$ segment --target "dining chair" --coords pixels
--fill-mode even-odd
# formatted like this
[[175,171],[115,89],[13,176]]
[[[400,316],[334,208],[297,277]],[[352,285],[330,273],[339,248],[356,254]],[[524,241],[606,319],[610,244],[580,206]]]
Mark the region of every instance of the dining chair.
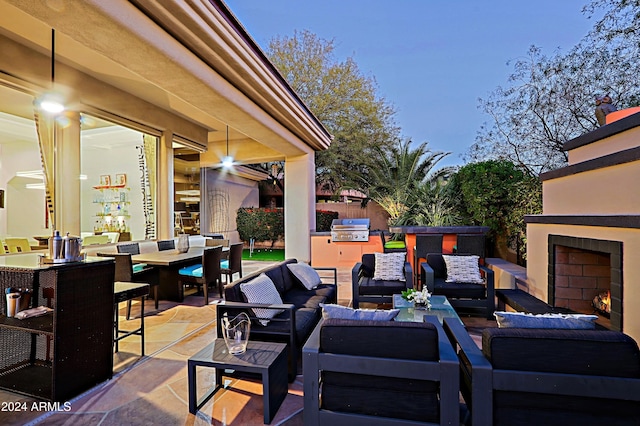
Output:
[[[158,291],[159,283],[157,279],[154,275],[155,270],[147,265],[142,263],[134,265],[132,261],[130,253],[96,253],[97,256],[104,257],[110,257],[115,258],[115,273],[114,282],[137,283],[147,283],[153,291],[155,304],[155,309],[158,309],[159,304]],[[131,311],[131,300],[127,300],[127,310],[126,319],[129,320]]]
[[124,244],[120,244],[116,245],[118,253],[128,253],[132,255],[135,255],[140,254],[140,249],[138,243],[128,243]]
[[178,271],[179,279],[179,298],[181,302],[184,298],[184,286],[188,284],[194,284],[199,287],[202,286],[204,297],[204,306],[208,305],[208,292],[209,286],[213,284],[218,290],[221,298],[223,298],[223,291],[221,277],[221,267],[220,267],[222,251],[222,246],[215,246],[217,247],[207,248],[203,251],[201,263],[182,268]]
[[105,235],[109,237],[109,242],[113,244],[117,243],[119,241],[120,233],[118,232],[103,232],[102,235]]
[[209,238],[205,240],[205,246],[207,247],[211,247],[221,245],[223,248],[222,258],[223,260],[228,259],[229,254],[229,250],[224,250],[225,247],[228,248],[230,244],[230,240],[227,239]]
[[229,255],[227,260],[222,260],[220,264],[221,268],[221,274],[225,276],[225,284],[233,281],[233,275],[238,272],[241,279],[243,275],[242,270],[242,255],[243,251],[244,243],[240,242],[241,243],[231,244],[229,248]]
[[110,242],[109,236],[105,235],[91,235],[84,237],[82,240],[82,246],[97,245],[106,244]]
[[15,238],[7,237],[5,240],[9,253],[31,252],[31,248],[29,242],[27,238]]
[[175,249],[175,242],[172,238],[171,240],[163,240],[157,241],[158,250],[160,251],[171,250]]

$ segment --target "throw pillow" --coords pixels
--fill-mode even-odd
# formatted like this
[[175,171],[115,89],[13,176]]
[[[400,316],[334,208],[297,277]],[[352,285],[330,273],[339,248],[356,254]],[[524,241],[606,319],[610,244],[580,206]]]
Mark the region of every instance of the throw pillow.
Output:
[[[249,303],[266,304],[266,305],[277,304],[282,304],[283,302],[273,282],[269,277],[263,273],[249,282],[239,284],[240,288],[246,297]],[[264,327],[268,324],[270,319],[282,312],[282,309],[275,309],[253,308],[252,309],[256,317],[261,318],[258,320]]]
[[406,253],[375,253],[375,267],[373,280],[404,281],[406,281],[404,274],[404,265],[406,257]]
[[442,255],[446,265],[447,273],[446,282],[461,283],[475,283],[482,284],[483,280],[480,274],[479,265],[479,256],[475,255]]
[[320,304],[323,310],[323,318],[326,319],[332,318],[339,319],[363,320],[384,321],[392,321],[398,314],[400,309],[381,310],[355,309],[334,304],[324,304]]
[[550,313],[537,315],[518,312],[498,312],[494,312],[499,328],[527,328],[550,329],[578,329],[582,330],[589,329],[595,329],[595,321],[598,317],[596,315],[574,314],[554,314]]
[[307,290],[311,290],[317,288],[318,285],[322,283],[321,279],[317,271],[310,266],[304,263],[290,263],[286,265],[290,271],[297,279]]

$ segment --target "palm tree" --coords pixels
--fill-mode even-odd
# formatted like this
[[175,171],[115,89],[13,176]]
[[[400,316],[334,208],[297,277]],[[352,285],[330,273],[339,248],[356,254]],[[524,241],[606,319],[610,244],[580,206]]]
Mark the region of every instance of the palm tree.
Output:
[[363,186],[367,189],[369,199],[376,201],[390,216],[389,225],[397,225],[410,219],[411,214],[418,205],[425,205],[423,197],[428,191],[438,187],[441,180],[449,175],[453,169],[449,167],[434,171],[436,164],[449,153],[429,151],[426,141],[413,149],[410,140],[406,140],[387,150],[377,149],[379,156],[376,167],[372,169],[366,181],[362,181]]

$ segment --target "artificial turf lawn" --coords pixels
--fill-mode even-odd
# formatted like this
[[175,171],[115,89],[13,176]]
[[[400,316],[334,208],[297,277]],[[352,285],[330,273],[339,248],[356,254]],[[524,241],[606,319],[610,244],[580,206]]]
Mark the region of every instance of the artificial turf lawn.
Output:
[[284,260],[284,249],[255,249],[250,257],[249,249],[244,249],[242,258],[243,260],[266,261],[280,261]]

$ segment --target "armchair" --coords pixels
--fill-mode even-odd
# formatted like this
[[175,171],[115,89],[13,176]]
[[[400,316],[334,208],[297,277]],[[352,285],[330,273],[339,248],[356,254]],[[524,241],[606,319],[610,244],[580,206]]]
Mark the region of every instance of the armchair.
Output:
[[413,275],[410,263],[405,260],[404,262],[403,275],[406,281],[394,280],[383,280],[375,279],[374,274],[376,270],[376,254],[362,254],[362,261],[357,263],[352,269],[352,290],[353,308],[359,308],[359,302],[386,303],[391,303],[393,294],[398,294],[402,291],[413,287]]
[[[423,278],[423,285],[426,285],[429,291],[433,294],[446,296],[453,307],[478,311],[485,314],[488,319],[493,319],[493,313],[495,310],[495,294],[494,271],[483,265],[478,265],[479,271],[483,279],[483,283],[464,282],[447,282],[448,273],[446,264],[442,254],[431,253],[427,255],[426,262],[421,263],[422,274]],[[452,258],[457,258],[465,255],[456,255]]]
[[458,350],[461,372],[461,393],[471,413],[473,426],[496,425],[520,426],[531,425],[569,426],[605,424],[626,425],[640,425],[640,354],[637,343],[624,333],[605,330],[581,330],[490,328],[483,331],[481,351],[459,322],[444,318],[444,329]]
[[304,400],[304,424],[309,426],[330,424],[359,425],[458,425],[460,408],[459,401],[459,366],[457,357],[436,317],[427,316],[424,323],[385,321],[374,321],[327,319],[316,327],[303,348]]

